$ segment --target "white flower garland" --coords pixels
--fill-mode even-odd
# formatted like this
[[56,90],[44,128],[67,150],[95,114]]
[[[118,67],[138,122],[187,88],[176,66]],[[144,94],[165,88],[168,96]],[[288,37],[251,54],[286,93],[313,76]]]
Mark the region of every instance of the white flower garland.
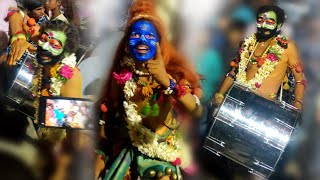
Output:
[[[49,92],[54,96],[58,96],[60,95],[61,87],[62,87],[64,83],[62,79],[58,77],[59,75],[55,77],[51,77],[50,80],[51,81],[50,86]],[[76,57],[74,53],[69,56],[63,59],[60,64],[58,68],[57,67],[57,72],[65,65],[69,66],[72,69],[74,69],[76,65]]]
[[[238,72],[236,76],[236,81],[248,86],[254,89],[258,89],[262,83],[262,81],[268,77],[274,70],[280,59],[277,61],[272,61],[267,58],[263,65],[262,65],[254,76],[251,80],[247,81],[247,73],[246,71],[249,60],[250,61],[249,57],[250,51],[249,47],[253,47],[256,43],[256,37],[254,33],[253,35],[245,39],[244,44],[245,48],[243,48],[241,53],[240,55],[240,59]],[[280,58],[284,51],[284,49],[277,43],[271,47],[269,51],[275,53]],[[283,37],[280,35],[278,35],[278,37]]]
[[136,109],[137,105],[129,99],[134,96],[134,93],[137,87],[135,81],[131,77],[131,80],[127,81],[123,89],[125,96],[126,101],[123,102],[124,107],[126,115],[125,117],[129,131],[130,138],[133,146],[137,147],[140,152],[152,158],[158,158],[165,161],[169,162],[173,162],[178,158],[180,158],[182,163],[181,166],[184,167],[188,166],[190,162],[190,154],[185,152],[188,152],[188,147],[183,143],[182,138],[180,133],[174,130],[171,135],[172,137],[172,145],[170,146],[165,142],[159,143],[155,133],[141,124],[142,118],[138,113]]

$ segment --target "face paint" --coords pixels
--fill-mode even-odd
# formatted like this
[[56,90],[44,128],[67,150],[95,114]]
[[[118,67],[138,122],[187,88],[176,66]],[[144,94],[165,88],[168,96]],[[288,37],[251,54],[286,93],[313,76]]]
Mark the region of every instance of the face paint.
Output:
[[46,30],[41,36],[38,42],[38,49],[37,58],[39,63],[43,65],[51,65],[57,63],[62,58],[65,44],[66,42],[66,35],[61,31],[56,31]]
[[277,31],[277,18],[275,12],[271,11],[267,11],[269,12],[261,13],[258,15],[257,24],[258,34],[257,32],[258,38],[258,39],[262,40],[266,40],[276,35]]
[[277,18],[275,12],[271,11],[263,13],[262,13],[258,15],[257,23],[257,27],[259,28],[263,28],[271,30],[275,29],[277,26]]
[[129,43],[128,47],[131,55],[135,60],[142,62],[147,61],[151,59],[155,56],[156,52],[156,43],[159,42],[159,37],[155,27],[151,22],[144,20],[140,20],[133,23],[129,31]]

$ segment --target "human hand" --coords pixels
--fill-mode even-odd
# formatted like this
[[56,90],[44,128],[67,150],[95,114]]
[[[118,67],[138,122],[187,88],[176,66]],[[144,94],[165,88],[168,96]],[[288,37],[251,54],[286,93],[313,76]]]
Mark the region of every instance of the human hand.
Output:
[[293,102],[293,106],[300,110],[302,109],[302,102],[299,101],[301,100],[296,100]]
[[224,95],[218,92],[217,94],[216,92],[212,100],[212,103],[217,106],[220,106],[224,99]]
[[159,43],[156,44],[157,50],[157,52],[154,60],[150,60],[146,62],[147,68],[149,72],[153,77],[156,81],[159,84],[165,87],[171,86],[170,85],[170,80],[167,74],[163,60],[161,53],[161,49],[160,48]]
[[34,47],[33,46],[33,45],[28,42],[27,41],[23,39],[21,39],[14,41],[12,44],[11,50],[9,54],[9,58],[7,62],[10,65],[16,65],[16,63],[22,56],[27,49],[30,51],[35,51],[38,49]]

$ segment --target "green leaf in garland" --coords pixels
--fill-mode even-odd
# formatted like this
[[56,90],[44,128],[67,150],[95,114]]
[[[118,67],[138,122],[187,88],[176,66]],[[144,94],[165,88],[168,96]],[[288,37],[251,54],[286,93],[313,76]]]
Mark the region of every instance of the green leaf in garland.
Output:
[[158,103],[155,103],[152,107],[151,116],[155,117],[160,115],[159,114],[160,109],[159,111],[160,108]]
[[149,103],[145,103],[147,104],[142,108],[141,113],[144,117],[148,116],[151,112],[151,107]]

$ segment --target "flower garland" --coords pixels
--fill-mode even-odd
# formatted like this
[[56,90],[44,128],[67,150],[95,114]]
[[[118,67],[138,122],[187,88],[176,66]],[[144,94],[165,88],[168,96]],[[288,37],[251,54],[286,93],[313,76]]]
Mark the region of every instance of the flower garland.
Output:
[[257,72],[252,79],[248,81],[247,78],[247,73],[246,71],[249,60],[250,61],[249,57],[253,50],[253,48],[256,44],[257,41],[255,33],[253,35],[245,39],[244,43],[243,44],[243,48],[239,50],[240,56],[240,60],[238,70],[238,72],[236,76],[236,81],[237,81],[252,88],[256,90],[256,89],[260,88],[261,85],[264,79],[266,79],[274,70],[276,66],[279,62],[282,54],[283,54],[284,50],[287,46],[288,42],[284,36],[278,35],[275,39],[271,41],[270,46],[266,52],[261,56],[263,57],[258,58],[258,64],[259,68]]
[[54,96],[59,96],[60,94],[61,87],[70,79],[73,77],[74,71],[73,73],[76,63],[76,57],[74,53],[69,56],[63,59],[57,66],[53,67],[50,71],[51,78],[50,79],[50,87],[49,92]]
[[76,57],[74,53],[69,56],[63,59],[62,61],[51,68],[50,69],[50,86],[49,90],[47,89],[42,90],[41,88],[42,84],[43,72],[43,66],[39,66],[39,68],[38,72],[34,78],[33,79],[33,85],[32,89],[33,93],[36,98],[34,102],[34,107],[36,108],[35,117],[36,118],[35,122],[37,123],[38,115],[39,111],[38,113],[39,100],[42,95],[49,96],[60,96],[60,92],[62,85],[66,83],[69,79],[71,79],[74,73],[73,70],[75,68],[76,64]]
[[142,124],[142,116],[138,113],[136,109],[137,105],[130,100],[134,95],[137,88],[137,82],[133,77],[132,73],[135,69],[135,64],[133,60],[129,57],[125,57],[121,62],[121,66],[129,68],[131,71],[124,69],[118,74],[114,72],[113,76],[119,85],[124,85],[123,90],[125,98],[123,104],[125,112],[125,119],[127,123],[127,127],[129,131],[129,135],[133,146],[137,147],[140,152],[152,158],[156,158],[160,159],[164,161],[171,162],[174,166],[179,165],[184,168],[190,165],[191,159],[189,151],[189,147],[186,146],[182,140],[182,134],[178,131],[172,131],[171,135],[163,142],[159,142],[156,134]]
[[126,82],[123,89],[126,101],[123,102],[124,107],[126,116],[125,117],[129,131],[129,135],[133,145],[138,148],[140,152],[153,158],[158,158],[165,161],[174,163],[178,162],[182,163],[182,166],[187,167],[190,162],[190,158],[186,152],[188,148],[183,143],[181,134],[177,131],[173,131],[170,137],[170,141],[160,142],[159,144],[156,134],[149,129],[142,125],[142,117],[140,116],[135,108],[137,105],[129,99],[134,96],[134,93],[137,87],[135,80],[132,78]]

